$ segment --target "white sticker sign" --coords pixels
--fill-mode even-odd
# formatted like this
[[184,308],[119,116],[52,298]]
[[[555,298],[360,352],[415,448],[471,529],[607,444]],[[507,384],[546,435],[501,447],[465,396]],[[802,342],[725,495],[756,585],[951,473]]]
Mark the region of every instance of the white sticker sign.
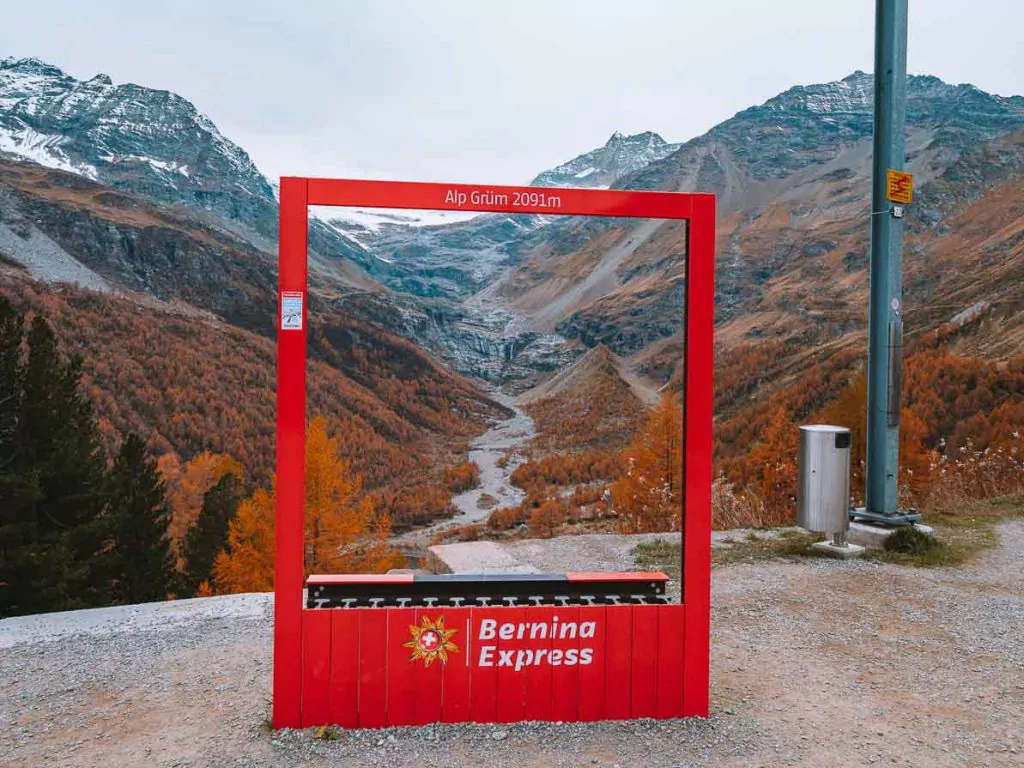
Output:
[[302,292],[286,292],[281,292],[280,309],[281,313],[280,326],[281,330],[302,330],[303,326],[303,302],[304,296]]

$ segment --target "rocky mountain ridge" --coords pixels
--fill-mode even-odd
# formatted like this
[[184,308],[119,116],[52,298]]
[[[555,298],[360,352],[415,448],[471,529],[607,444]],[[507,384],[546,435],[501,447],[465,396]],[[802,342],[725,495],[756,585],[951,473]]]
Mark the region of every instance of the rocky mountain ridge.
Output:
[[[184,206],[208,213],[248,231],[251,238],[261,238],[264,249],[272,251],[278,225],[275,189],[243,149],[222,134],[213,122],[188,100],[172,92],[131,84],[116,84],[104,73],[81,81],[50,64],[34,58],[18,59],[0,59],[0,155],[20,157],[54,169],[72,172],[124,192],[139,194],[158,202]],[[353,239],[313,217],[310,230],[310,248],[329,258],[345,259],[372,273],[376,261]]]
[[[602,343],[660,381],[668,373],[682,322],[686,229],[677,223],[488,214],[439,225],[376,211],[373,218],[313,218],[311,229],[311,278],[322,302],[414,340],[462,372],[494,381],[531,380],[562,368],[586,349]],[[862,326],[869,180],[872,76],[857,71],[838,82],[796,86],[682,144],[669,144],[656,134],[613,135],[606,144],[536,177],[535,184],[714,192],[719,200],[718,336],[731,344],[800,336],[808,345],[854,332]],[[31,194],[26,174],[7,172],[7,226],[31,227],[96,276],[95,285],[126,285],[161,296],[159,272],[170,267],[142,264],[154,246],[146,240],[128,277],[120,244],[86,259],[60,230],[76,231],[71,220],[95,210],[97,200],[124,211],[162,203],[178,207],[159,214],[184,221],[184,228],[208,233],[235,256],[220,261],[226,295],[191,301],[225,318],[256,283],[261,293],[272,291],[276,206],[273,188],[245,154],[182,97],[133,85],[114,86],[104,75],[80,82],[42,61],[5,59],[0,64],[0,151],[74,172],[123,196],[107,199],[102,191]],[[993,96],[971,85],[951,85],[928,75],[908,80],[908,166],[917,175],[918,193],[908,224],[916,251],[907,255],[908,272],[946,237],[965,200],[1016,178],[999,143],[1024,127],[1024,98]],[[25,259],[57,254],[66,273],[92,280],[41,240],[35,250],[1,233]],[[923,270],[907,288],[911,296],[928,297],[936,284]],[[41,214],[44,197],[51,213],[57,196],[64,212],[49,219]],[[121,265],[95,263],[105,253]],[[77,186],[62,176],[55,188]]]
[[580,155],[561,165],[543,172],[533,179],[530,185],[596,188],[606,188],[622,177],[640,170],[651,163],[668,156],[682,145],[668,143],[658,134],[650,131],[628,136],[616,131],[603,146]]
[[[614,183],[614,188],[715,192],[718,211],[717,315],[721,342],[731,346],[775,337],[799,339],[805,349],[863,328],[867,261],[873,78],[859,71],[838,82],[796,87],[744,111],[684,144],[677,151]],[[525,317],[524,327],[544,328],[589,346],[602,343],[660,377],[672,373],[664,361],[679,353],[683,306],[679,294],[683,277],[686,229],[675,223],[567,219],[553,223],[530,243],[519,246],[519,261],[493,290]],[[1000,170],[1010,155],[1002,141],[1024,130],[1024,98],[992,96],[971,85],[951,85],[931,76],[912,76],[908,82],[907,166],[916,176],[916,200],[909,213],[908,229],[924,233],[905,257],[910,272],[950,235],[949,222],[963,202],[1017,173]],[[907,294],[924,300],[936,281],[923,267]],[[960,170],[964,157],[977,156],[969,173]]]

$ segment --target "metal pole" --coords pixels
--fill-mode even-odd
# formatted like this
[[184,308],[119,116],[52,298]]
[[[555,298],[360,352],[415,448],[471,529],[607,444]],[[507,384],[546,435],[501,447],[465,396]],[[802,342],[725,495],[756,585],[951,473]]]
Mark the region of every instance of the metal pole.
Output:
[[888,169],[903,170],[904,163],[906,60],[908,0],[876,0],[876,32],[875,43],[873,169],[870,270],[866,477],[866,512],[875,515],[897,515],[900,392],[902,356],[902,273],[903,219],[894,216],[886,191]]

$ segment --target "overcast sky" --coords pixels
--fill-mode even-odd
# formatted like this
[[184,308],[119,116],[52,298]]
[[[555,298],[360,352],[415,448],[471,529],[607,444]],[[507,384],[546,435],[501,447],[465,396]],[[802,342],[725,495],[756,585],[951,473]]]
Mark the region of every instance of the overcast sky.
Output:
[[[872,71],[873,0],[351,0],[202,0],[49,0],[5,3],[0,16],[0,55],[42,57],[82,80],[102,71],[115,79],[178,92],[198,105],[272,177],[280,174],[524,183],[538,172],[604,143],[612,132],[658,131],[670,142],[689,139],[751,104],[759,103],[790,86],[838,79],[857,69]],[[1017,0],[910,0],[909,69],[1006,95],[1024,93],[1024,4]]]

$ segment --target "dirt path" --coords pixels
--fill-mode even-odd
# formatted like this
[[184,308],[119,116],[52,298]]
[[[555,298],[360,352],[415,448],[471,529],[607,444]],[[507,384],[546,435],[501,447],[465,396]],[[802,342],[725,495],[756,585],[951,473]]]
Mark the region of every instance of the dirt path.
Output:
[[1000,525],[1001,545],[973,564],[955,569],[920,570],[868,563],[798,559],[716,567],[713,582],[712,718],[703,721],[445,726],[342,734],[337,741],[320,741],[303,732],[268,733],[261,725],[269,710],[270,658],[269,597],[240,596],[0,621],[0,765],[21,766],[382,766],[634,766],[645,768],[701,766],[988,766],[1024,766],[1024,631],[1024,520]]

